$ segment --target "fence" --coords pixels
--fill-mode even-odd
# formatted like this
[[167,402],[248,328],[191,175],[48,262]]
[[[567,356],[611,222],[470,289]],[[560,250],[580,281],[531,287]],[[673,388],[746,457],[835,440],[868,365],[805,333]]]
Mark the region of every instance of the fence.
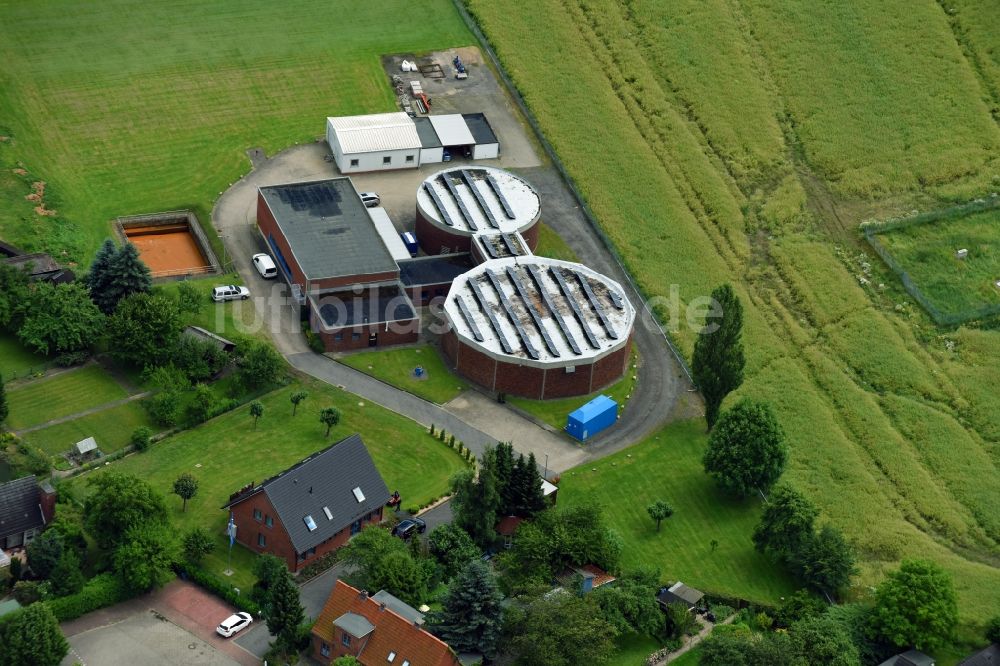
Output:
[[988,197],[945,209],[923,213],[907,217],[864,223],[861,228],[867,242],[883,261],[898,277],[906,290],[924,309],[938,325],[953,326],[967,321],[1000,315],[1000,304],[983,306],[952,313],[945,313],[932,303],[877,237],[878,234],[905,228],[959,219],[978,212],[1000,209],[1000,196],[994,193]]
[[575,199],[589,225],[620,269],[634,293],[642,299],[644,309],[652,319],[668,347],[692,384],[694,384],[692,373],[686,361],[670,338],[656,313],[647,305],[650,299],[646,293],[633,279],[617,249],[603,231],[587,202],[559,158],[554,148],[545,137],[540,125],[527,105],[514,82],[510,79],[484,33],[469,12],[463,0],[452,1],[462,19],[476,38],[482,50],[490,60],[499,76],[500,81],[507,90]]

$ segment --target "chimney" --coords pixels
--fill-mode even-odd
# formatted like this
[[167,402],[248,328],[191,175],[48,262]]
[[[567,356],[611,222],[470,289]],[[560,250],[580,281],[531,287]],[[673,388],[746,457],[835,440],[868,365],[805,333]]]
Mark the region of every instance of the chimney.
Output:
[[359,591],[359,597],[362,601],[367,600],[368,596],[368,592],[363,589]]
[[39,485],[39,505],[46,525],[54,519],[57,496],[56,492],[47,479]]
[[384,602],[380,602],[379,605],[379,610],[381,611],[385,611],[386,607],[386,603]]

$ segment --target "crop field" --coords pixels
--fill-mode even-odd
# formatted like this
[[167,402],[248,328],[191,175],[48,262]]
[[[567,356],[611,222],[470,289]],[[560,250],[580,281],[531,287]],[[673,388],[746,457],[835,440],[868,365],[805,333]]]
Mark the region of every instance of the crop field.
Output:
[[[206,222],[216,196],[250,168],[245,149],[260,146],[270,154],[295,143],[311,141],[322,135],[325,116],[391,110],[394,100],[379,61],[381,54],[425,51],[467,44],[471,39],[449,0],[387,0],[376,3],[352,0],[335,5],[317,0],[184,2],[118,0],[96,3],[22,2],[0,1],[0,136],[0,154],[5,171],[17,161],[24,162],[28,183],[41,180],[53,183],[55,217],[38,216],[29,209],[17,216],[0,215],[0,239],[58,253],[65,249],[78,261],[87,261],[110,231],[109,221],[115,216],[190,207]],[[32,192],[27,183],[9,192],[15,202]],[[71,234],[52,234],[70,224]]]
[[[358,406],[356,397],[312,380],[281,388],[261,398],[265,412],[254,429],[246,407],[229,412],[202,425],[156,443],[147,451],[113,463],[111,468],[132,473],[147,480],[166,496],[173,524],[181,530],[200,524],[217,536],[217,548],[205,564],[218,574],[225,568],[228,541],[223,537],[227,514],[219,510],[232,492],[252,480],[258,483],[336,441],[356,432],[360,433],[390,491],[399,490],[405,506],[422,504],[446,492],[450,476],[463,467],[459,455],[426,433],[422,426],[375,405]],[[182,512],[180,498],[171,495],[173,481],[184,471],[193,474],[200,482],[198,494],[188,502],[187,512]],[[331,430],[329,438],[324,437],[325,427],[318,419],[319,410],[332,405],[342,410],[342,422]],[[236,579],[246,581],[253,563],[249,551],[239,548],[234,549],[234,568],[239,575]],[[309,394],[293,418],[289,394],[304,388]],[[87,474],[71,482],[85,494]]]
[[[956,315],[987,306],[1000,304],[1000,288],[996,284],[1000,278],[1000,211],[993,210],[954,220],[947,220],[898,228],[877,234],[877,238],[933,305],[943,313]],[[956,251],[960,249],[968,249],[968,256],[964,259],[956,258]]]
[[[770,401],[787,432],[793,454],[785,477],[820,505],[823,518],[842,528],[862,559],[852,595],[860,598],[905,556],[931,557],[954,575],[963,622],[977,626],[1000,605],[1000,399],[991,387],[1000,371],[1000,331],[970,329],[936,330],[855,230],[863,219],[937,208],[981,195],[994,188],[1000,132],[990,113],[998,87],[996,8],[975,0],[948,3],[952,13],[931,0],[834,3],[723,0],[617,3],[612,0],[544,0],[517,14],[486,0],[469,0],[468,5],[598,220],[647,295],[667,297],[675,283],[685,303],[729,280],[743,299],[748,367],[739,395]],[[760,595],[755,576],[730,577],[734,593]],[[682,326],[673,337],[689,356],[695,331]]]

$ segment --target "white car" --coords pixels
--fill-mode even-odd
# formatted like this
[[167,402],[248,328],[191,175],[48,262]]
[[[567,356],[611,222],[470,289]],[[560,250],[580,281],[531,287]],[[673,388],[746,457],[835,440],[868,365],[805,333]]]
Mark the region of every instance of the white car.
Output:
[[232,636],[248,626],[254,621],[250,614],[243,612],[239,612],[226,618],[223,622],[219,624],[216,630],[219,635],[228,638]]
[[276,278],[278,273],[276,265],[269,255],[264,253],[261,253],[253,255],[252,260],[253,265],[261,276],[266,279]]
[[378,194],[374,192],[361,192],[359,195],[365,207],[370,208],[378,207],[380,204],[380,198]]
[[243,286],[230,285],[226,286],[218,286],[213,288],[212,295],[212,300],[217,302],[240,299],[245,300],[249,298],[250,294],[249,290]]

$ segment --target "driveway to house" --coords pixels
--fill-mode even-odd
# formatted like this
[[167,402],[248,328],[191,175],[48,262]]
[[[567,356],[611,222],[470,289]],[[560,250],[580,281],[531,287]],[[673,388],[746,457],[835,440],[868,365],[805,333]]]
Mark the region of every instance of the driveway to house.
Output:
[[62,664],[69,665],[79,661],[86,666],[99,665],[121,666],[190,664],[194,665],[227,666],[238,664],[253,666],[259,663],[259,658],[237,646],[232,640],[217,635],[214,630],[220,621],[236,611],[217,597],[189,582],[176,580],[159,590],[89,614],[61,625],[72,650]]

